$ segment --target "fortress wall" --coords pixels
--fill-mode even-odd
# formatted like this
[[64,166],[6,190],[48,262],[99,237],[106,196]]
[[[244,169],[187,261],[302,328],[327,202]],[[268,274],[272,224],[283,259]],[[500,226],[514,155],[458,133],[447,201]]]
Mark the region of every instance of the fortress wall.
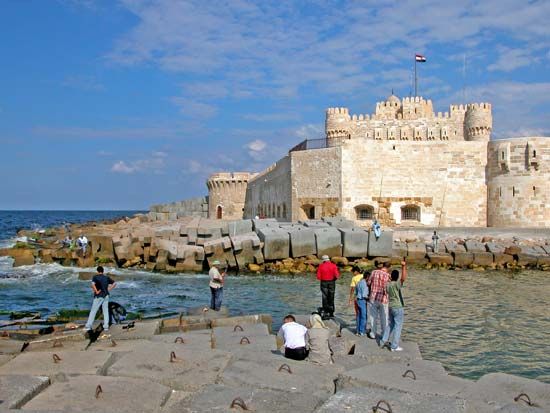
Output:
[[318,219],[324,216],[332,216],[339,215],[340,211],[341,179],[341,146],[328,148],[291,152],[292,180],[292,220],[301,220],[309,218]]
[[488,179],[488,225],[496,227],[550,227],[550,137],[523,137],[510,139],[497,140],[489,142],[487,175]]
[[245,172],[237,172],[233,173],[218,173],[210,176],[207,182],[207,186],[209,191],[209,196],[208,217],[212,219],[219,218],[219,212],[221,212],[221,218],[226,219],[242,219],[245,203],[245,197],[247,184],[251,175]]
[[[379,219],[383,225],[393,226],[400,225],[412,226],[416,225],[437,226],[441,217],[441,226],[486,226],[486,201],[485,170],[487,155],[487,142],[385,141],[358,139],[346,142],[342,147],[342,214],[350,219],[358,219],[356,206],[371,206],[375,214],[379,212]],[[420,207],[420,221],[401,219],[401,208],[407,205]],[[370,225],[371,220],[364,220],[364,225]]]
[[244,212],[244,218],[253,218],[257,216],[268,218],[277,218],[281,220],[291,220],[291,162],[289,156],[286,156],[250,180],[246,189],[246,197]]

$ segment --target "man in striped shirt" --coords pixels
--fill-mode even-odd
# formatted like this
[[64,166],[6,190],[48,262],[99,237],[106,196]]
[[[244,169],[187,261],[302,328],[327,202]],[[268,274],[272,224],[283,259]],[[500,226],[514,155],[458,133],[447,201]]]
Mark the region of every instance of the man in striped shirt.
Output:
[[381,329],[380,334],[381,338],[384,335],[384,331],[388,328],[388,295],[386,290],[386,286],[390,280],[390,274],[389,270],[391,266],[389,262],[384,262],[381,269],[373,271],[368,281],[368,283],[370,290],[369,301],[372,314],[372,329],[368,336],[373,339],[375,339],[377,334],[378,320],[380,320]]

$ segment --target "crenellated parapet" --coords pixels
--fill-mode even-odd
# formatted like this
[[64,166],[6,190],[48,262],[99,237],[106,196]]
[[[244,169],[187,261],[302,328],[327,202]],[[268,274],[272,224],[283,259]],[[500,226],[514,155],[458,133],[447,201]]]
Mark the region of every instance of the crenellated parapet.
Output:
[[492,109],[490,103],[474,103],[466,105],[466,110],[464,123],[465,139],[473,141],[478,140],[484,140],[489,141],[492,129]]
[[246,192],[248,182],[257,175],[246,172],[221,172],[210,175],[206,183],[209,193],[209,218],[242,219]]
[[329,139],[345,139],[350,137],[350,123],[351,119],[348,108],[343,107],[337,108],[328,108],[326,111],[326,119],[325,123],[326,137]]

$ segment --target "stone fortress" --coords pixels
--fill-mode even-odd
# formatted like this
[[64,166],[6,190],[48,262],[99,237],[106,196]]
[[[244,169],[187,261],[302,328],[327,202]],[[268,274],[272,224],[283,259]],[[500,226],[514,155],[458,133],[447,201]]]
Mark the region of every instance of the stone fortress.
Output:
[[258,174],[238,173],[220,173],[211,176],[207,184],[209,191],[209,217],[233,219],[260,217],[273,218],[283,221],[294,221],[334,216],[341,216],[368,227],[377,218],[384,226],[475,227],[550,227],[550,137],[522,137],[490,141],[492,128],[492,109],[490,103],[476,103],[464,105],[451,105],[449,112],[434,114],[432,101],[417,97],[400,99],[392,94],[386,101],[377,103],[375,113],[371,115],[350,115],[348,108],[329,108],[326,112],[326,136],[322,139],[304,141],[289,151],[288,155]]

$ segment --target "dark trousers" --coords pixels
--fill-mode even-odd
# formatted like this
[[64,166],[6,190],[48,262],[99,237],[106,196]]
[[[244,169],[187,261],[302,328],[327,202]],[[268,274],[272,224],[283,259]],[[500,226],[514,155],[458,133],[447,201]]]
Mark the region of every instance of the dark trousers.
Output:
[[210,287],[211,293],[211,301],[210,308],[216,311],[219,311],[221,307],[222,303],[223,293],[223,287],[218,288],[214,288]]
[[333,315],[335,310],[334,303],[335,287],[336,283],[335,279],[331,281],[320,281],[320,287],[322,295],[322,305],[324,312],[328,314]]
[[285,347],[285,357],[290,359],[297,360],[304,360],[308,355],[308,351],[305,347],[301,347],[293,349]]

